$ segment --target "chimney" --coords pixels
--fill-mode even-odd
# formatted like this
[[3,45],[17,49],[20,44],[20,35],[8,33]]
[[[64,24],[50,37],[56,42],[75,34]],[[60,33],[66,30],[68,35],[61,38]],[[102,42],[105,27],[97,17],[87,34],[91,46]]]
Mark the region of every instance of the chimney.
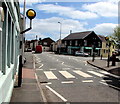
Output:
[[72,30],[70,30],[70,35],[72,32]]

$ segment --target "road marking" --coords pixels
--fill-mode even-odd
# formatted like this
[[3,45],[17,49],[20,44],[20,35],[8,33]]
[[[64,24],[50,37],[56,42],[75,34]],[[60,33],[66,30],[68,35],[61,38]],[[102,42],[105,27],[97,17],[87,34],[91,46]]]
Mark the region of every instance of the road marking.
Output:
[[58,59],[57,60],[58,62]]
[[74,76],[68,72],[66,71],[58,71],[66,78],[75,78],[75,76]]
[[38,70],[44,70],[42,69],[35,69]]
[[40,93],[42,97],[42,101],[45,102],[47,102],[47,100],[44,94],[40,84],[38,78],[37,74],[35,72],[35,76],[37,83],[37,84],[39,88]]
[[75,82],[72,81],[64,81],[60,83],[66,84],[70,84]]
[[83,69],[81,68],[74,68],[77,69]]
[[39,68],[43,67],[43,65],[42,63],[40,67],[39,65]]
[[57,78],[53,73],[52,71],[44,71],[45,74],[48,79],[57,79]]
[[94,81],[92,80],[84,80],[81,82],[88,83],[92,83]]
[[48,69],[51,70],[56,70],[56,68],[52,69]]
[[74,70],[76,71],[72,71],[74,72],[81,76],[86,77],[84,78],[90,77],[94,77],[90,75],[79,70]]
[[100,77],[103,77],[105,75],[92,71],[86,71],[88,72]]
[[116,89],[120,90],[120,88],[117,87],[110,84],[108,84],[104,82],[99,82],[102,84],[112,87]]
[[103,71],[99,71],[104,74],[109,75],[116,78],[120,78],[119,76],[112,74],[108,72],[101,70]]
[[99,81],[101,82],[99,83],[101,83],[108,86],[108,84],[104,82]]
[[61,63],[64,64],[64,62]]
[[112,82],[112,80],[100,80],[103,82]]
[[57,96],[65,102],[67,102],[67,99],[66,99],[61,95],[54,90],[50,87],[46,85],[47,88],[51,91]]
[[69,70],[71,68],[61,68],[64,70]]

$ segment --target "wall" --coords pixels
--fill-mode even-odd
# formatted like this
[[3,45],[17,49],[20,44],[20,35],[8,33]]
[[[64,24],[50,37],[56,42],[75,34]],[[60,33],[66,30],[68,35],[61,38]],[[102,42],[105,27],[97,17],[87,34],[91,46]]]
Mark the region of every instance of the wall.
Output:
[[[14,75],[15,76],[17,74],[19,66],[19,35],[20,31],[19,24],[19,14],[20,16],[19,9],[19,4],[17,3],[15,3],[11,0],[9,2],[3,1],[5,2],[0,2],[0,8],[1,6],[4,10],[4,21],[1,21],[1,19],[0,20],[0,48],[0,67],[0,104],[3,102],[9,102],[11,97],[14,85],[15,79]],[[1,18],[1,13],[0,16],[0,19]]]

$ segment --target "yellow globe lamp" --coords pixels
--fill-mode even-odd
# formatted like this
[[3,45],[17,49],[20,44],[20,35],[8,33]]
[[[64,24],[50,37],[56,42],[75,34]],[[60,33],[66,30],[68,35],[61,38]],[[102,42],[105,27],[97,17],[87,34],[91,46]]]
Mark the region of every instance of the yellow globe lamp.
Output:
[[30,19],[34,19],[36,15],[36,13],[33,9],[29,9],[26,13],[27,17]]

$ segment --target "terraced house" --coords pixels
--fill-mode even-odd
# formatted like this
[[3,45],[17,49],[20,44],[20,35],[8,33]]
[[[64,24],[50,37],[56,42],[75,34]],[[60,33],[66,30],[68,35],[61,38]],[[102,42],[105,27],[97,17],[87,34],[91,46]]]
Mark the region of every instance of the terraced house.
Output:
[[100,50],[102,47],[102,42],[100,38],[98,37],[94,31],[87,31],[83,32],[73,33],[70,34],[62,40],[62,43],[65,45],[66,51],[68,54],[74,54],[76,50],[77,51],[80,51],[88,53],[91,55],[93,54],[93,47],[95,48],[94,52],[99,56],[100,56]]
[[3,102],[9,102],[12,94],[12,92],[14,85],[15,79],[18,72],[19,66],[19,54],[20,54],[19,50],[19,46],[20,40],[19,42],[20,36],[20,15],[19,2],[17,2],[17,0],[14,3],[13,0],[9,0],[9,2],[5,0],[2,0],[2,3],[0,0],[0,104]]

